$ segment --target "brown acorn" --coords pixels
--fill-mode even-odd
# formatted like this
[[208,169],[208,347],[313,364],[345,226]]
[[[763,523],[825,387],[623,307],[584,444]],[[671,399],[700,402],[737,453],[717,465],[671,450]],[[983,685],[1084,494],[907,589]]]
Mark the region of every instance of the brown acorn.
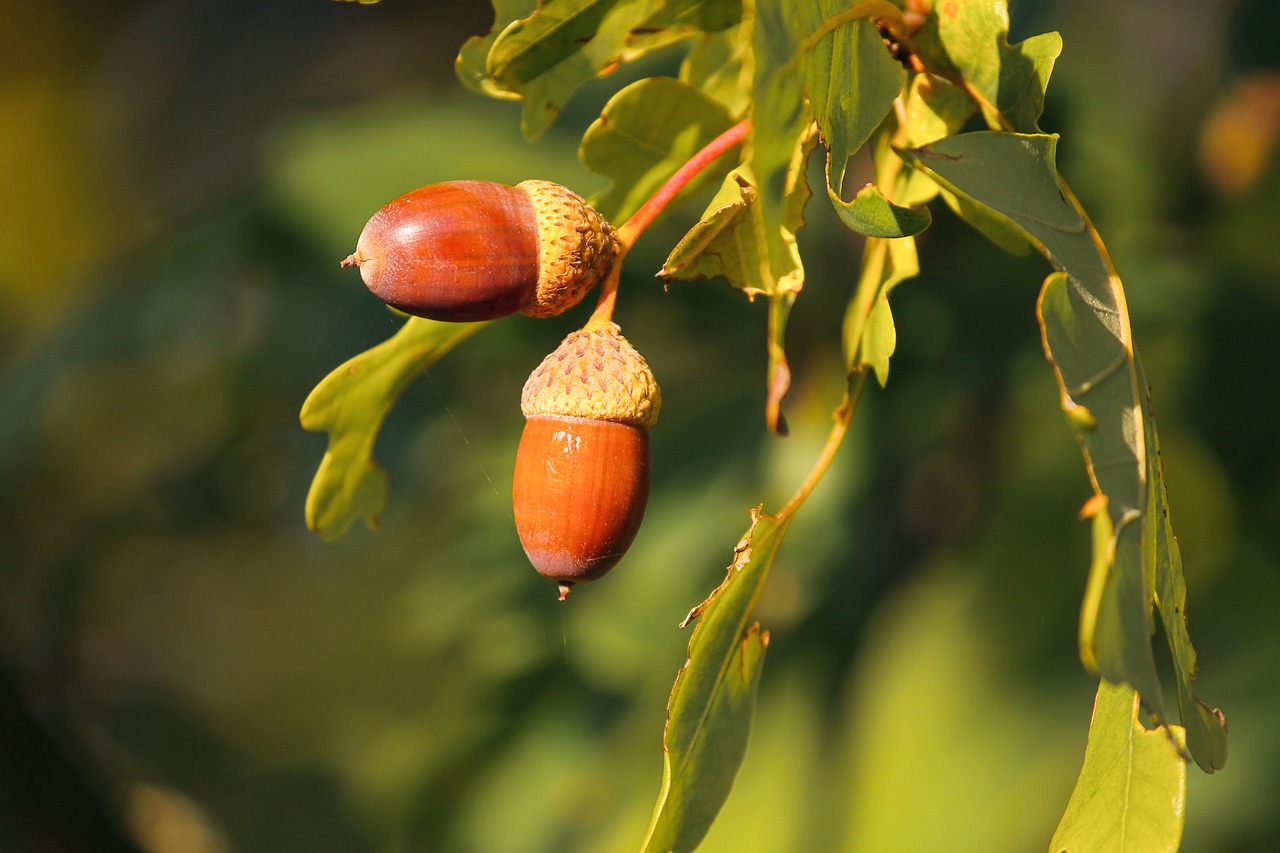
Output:
[[531,179],[513,187],[484,181],[455,181],[429,185],[400,196],[375,213],[361,233],[355,252],[341,262],[343,266],[357,265],[368,288],[388,305],[413,315],[447,321],[488,320],[517,312],[539,317],[557,314],[577,304],[588,290],[607,273],[618,251],[612,227],[578,195],[555,183]]
[[573,332],[531,374],[522,391],[522,410],[527,420],[518,448],[513,478],[513,505],[516,528],[527,556],[539,573],[558,582],[562,601],[572,585],[599,578],[619,562],[639,530],[647,501],[650,479],[649,428],[656,422],[660,406],[660,390],[646,362],[621,334],[616,324],[608,323]]

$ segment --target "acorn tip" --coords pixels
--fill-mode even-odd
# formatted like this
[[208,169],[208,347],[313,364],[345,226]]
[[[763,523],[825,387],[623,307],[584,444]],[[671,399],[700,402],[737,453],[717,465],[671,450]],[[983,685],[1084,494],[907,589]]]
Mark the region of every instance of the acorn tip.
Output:
[[340,263],[340,267],[356,266],[358,267],[366,260],[358,250],[345,258]]
[[567,582],[563,582],[558,585],[559,595],[559,601],[565,601],[573,585],[572,583]]

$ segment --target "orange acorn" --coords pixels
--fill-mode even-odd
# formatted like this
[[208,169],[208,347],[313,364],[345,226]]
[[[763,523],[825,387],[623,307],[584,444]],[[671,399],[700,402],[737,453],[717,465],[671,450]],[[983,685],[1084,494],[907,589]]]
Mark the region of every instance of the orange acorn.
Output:
[[357,265],[368,288],[388,305],[413,315],[447,321],[482,321],[520,312],[537,317],[555,315],[577,304],[591,287],[605,276],[618,253],[612,227],[578,195],[551,181],[530,180],[513,187],[484,181],[455,181],[429,185],[400,196],[376,212],[361,232],[356,251],[341,262],[343,266]]
[[621,334],[617,324],[609,323],[572,332],[531,374],[522,392],[522,410],[527,419],[517,452],[513,481],[513,504],[516,528],[527,556],[539,573],[558,582],[561,601],[573,585],[599,578],[619,562],[639,530],[647,501],[650,479],[649,428],[656,422],[660,406],[660,390],[646,362]]

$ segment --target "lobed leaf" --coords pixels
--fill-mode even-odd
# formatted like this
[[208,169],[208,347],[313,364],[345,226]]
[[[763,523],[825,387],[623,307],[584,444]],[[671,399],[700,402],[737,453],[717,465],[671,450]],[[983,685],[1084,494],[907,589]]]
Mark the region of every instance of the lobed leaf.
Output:
[[698,619],[688,646],[688,659],[677,676],[668,705],[668,718],[664,738],[664,770],[660,791],[642,849],[646,853],[692,851],[703,839],[728,795],[746,750],[768,632],[747,623],[790,522],[753,511],[751,526],[736,547],[724,582],[687,616],[681,626]]
[[1132,688],[1099,682],[1082,769],[1063,816],[1050,842],[1049,853],[1155,853],[1178,850],[1185,816],[1186,770],[1176,746],[1183,738],[1182,728],[1174,726],[1153,730],[1144,729],[1139,718],[1140,700]]
[[[600,117],[586,130],[579,152],[581,161],[592,171],[612,180],[611,186],[594,199],[594,206],[612,222],[621,222],[631,216],[685,162],[735,122],[723,105],[686,83],[670,78],[657,77],[641,80],[619,91],[605,106]],[[695,180],[682,192],[686,195],[697,191],[704,180]],[[707,170],[702,176],[715,175],[714,170]]]
[[415,376],[487,323],[445,323],[413,317],[408,320],[390,339],[345,362],[323,379],[305,399],[300,416],[302,426],[308,430],[329,432],[328,446],[310,488],[304,508],[308,527],[326,540],[340,537],[356,518],[362,518],[373,528],[386,502],[387,480],[385,471],[373,460],[372,449],[381,425],[392,405]]
[[992,0],[988,2],[934,2],[921,30],[912,39],[912,45],[928,68],[956,75],[982,97],[979,104],[990,127],[1029,133],[1037,132],[1048,81],[1063,43],[1058,33],[1040,34],[1011,47],[1007,40],[1009,17],[1007,0]]

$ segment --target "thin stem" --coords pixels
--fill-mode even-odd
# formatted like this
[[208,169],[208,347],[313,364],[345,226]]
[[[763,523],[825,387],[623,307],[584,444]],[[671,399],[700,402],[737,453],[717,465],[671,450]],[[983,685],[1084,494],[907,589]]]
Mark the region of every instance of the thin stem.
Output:
[[622,260],[639,237],[674,198],[690,181],[722,155],[741,142],[752,127],[749,119],[744,119],[711,141],[688,160],[614,233],[618,246],[618,252],[611,270],[602,285],[598,303],[585,327],[596,327],[610,323],[615,304]]
[[867,371],[862,370],[850,379],[850,387],[846,392],[842,401],[833,414],[834,421],[826,443],[807,476],[794,495],[774,517],[784,521],[797,511],[816,487],[828,469],[843,441],[867,380]]
[[624,250],[629,249],[643,232],[683,188],[696,176],[718,158],[743,140],[751,127],[750,119],[745,119],[718,136],[696,153],[671,176],[656,193],[647,200],[617,231],[617,237]]

